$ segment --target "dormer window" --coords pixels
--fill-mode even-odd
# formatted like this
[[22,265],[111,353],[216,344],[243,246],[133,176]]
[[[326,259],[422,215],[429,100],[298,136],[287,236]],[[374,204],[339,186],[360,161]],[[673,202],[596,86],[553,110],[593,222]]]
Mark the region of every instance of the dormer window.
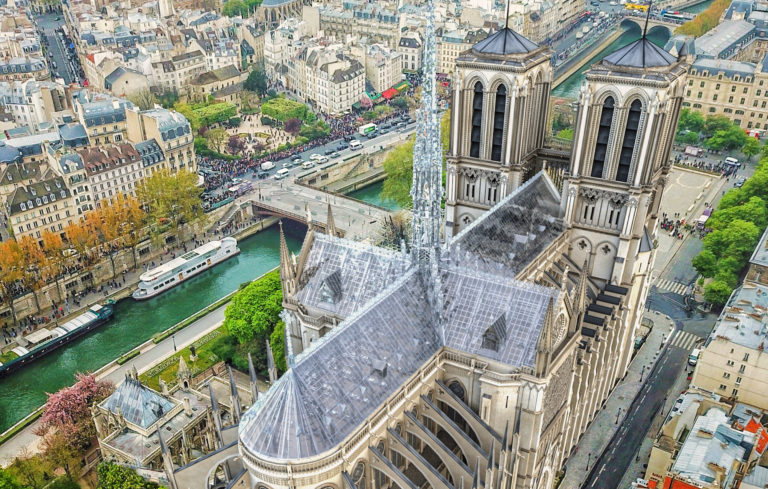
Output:
[[38,206],[42,205],[41,204],[41,200],[39,197],[35,199],[35,204]]
[[65,198],[66,196],[66,194],[65,190],[61,190],[60,194],[61,198]]
[[20,202],[20,208],[22,211],[26,211],[27,209],[26,204],[22,202],[21,204]]
[[44,195],[42,198],[43,205],[44,204],[48,204],[48,197]]
[[56,197],[54,193],[53,192],[50,196],[50,199],[52,202],[56,200]]
[[35,189],[33,187],[31,190],[30,188],[30,193],[34,196],[38,195],[37,194]]
[[498,352],[501,344],[506,340],[507,334],[507,327],[504,314],[502,314],[494,323],[490,325],[483,335],[482,342],[482,348]]
[[33,208],[33,204],[31,200],[27,201],[27,206],[30,210],[31,209]]

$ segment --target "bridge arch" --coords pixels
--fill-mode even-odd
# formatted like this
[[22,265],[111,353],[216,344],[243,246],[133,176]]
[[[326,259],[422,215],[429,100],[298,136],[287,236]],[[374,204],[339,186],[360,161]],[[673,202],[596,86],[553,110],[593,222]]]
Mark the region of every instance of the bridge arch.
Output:
[[[652,37],[654,33],[663,33],[668,40],[673,35],[673,27],[677,26],[676,24],[663,22],[654,19],[650,19],[648,23],[648,35]],[[645,18],[643,17],[625,16],[623,20],[621,21],[620,26],[624,31],[635,31],[639,35],[641,34],[645,25]]]

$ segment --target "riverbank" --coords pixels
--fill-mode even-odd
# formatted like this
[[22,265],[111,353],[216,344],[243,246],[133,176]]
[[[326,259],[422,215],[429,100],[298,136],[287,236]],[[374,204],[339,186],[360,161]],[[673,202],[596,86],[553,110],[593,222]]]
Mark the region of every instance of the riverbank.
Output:
[[554,89],[587,64],[589,59],[607,47],[617,39],[625,32],[618,25],[616,29],[594,48],[583,51],[573,61],[569,61],[564,64],[561,73],[556,75],[551,88]]

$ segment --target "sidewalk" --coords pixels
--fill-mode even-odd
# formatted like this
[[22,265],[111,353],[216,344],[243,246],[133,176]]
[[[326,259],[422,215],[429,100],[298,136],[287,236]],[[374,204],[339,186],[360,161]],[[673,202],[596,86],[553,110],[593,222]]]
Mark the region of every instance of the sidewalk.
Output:
[[[127,371],[135,366],[140,373],[150,368],[162,359],[192,343],[198,338],[206,334],[220,325],[224,318],[224,312],[226,304],[194,322],[174,335],[156,344],[149,340],[141,346],[141,354],[123,365],[117,365],[114,360],[95,372],[97,379],[110,381],[116,385],[122,382]],[[6,466],[24,449],[31,453],[36,453],[40,439],[34,432],[39,425],[39,420],[24,429],[18,434],[0,446],[0,466]]]
[[668,341],[675,324],[670,318],[652,310],[643,316],[654,322],[654,326],[648,336],[646,341],[630,364],[626,375],[610,395],[601,411],[597,414],[579,442],[576,450],[568,459],[565,465],[566,473],[558,489],[579,489],[588,475],[593,465],[599,458],[621,424],[615,422],[620,408],[624,416],[632,403],[658,358],[664,342]]

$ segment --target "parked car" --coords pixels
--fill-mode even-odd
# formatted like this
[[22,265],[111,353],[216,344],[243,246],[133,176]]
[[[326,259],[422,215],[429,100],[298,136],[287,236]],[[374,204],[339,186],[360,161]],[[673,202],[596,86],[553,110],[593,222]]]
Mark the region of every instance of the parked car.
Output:
[[335,152],[331,153],[331,157],[335,158],[339,158],[341,156],[339,152],[333,151]]
[[318,161],[323,158],[323,156],[319,154],[312,154],[311,156],[310,154],[310,159],[314,161]]
[[[345,141],[346,142],[341,142],[338,144],[336,149],[339,151],[343,150],[349,147],[349,143]],[[345,138],[347,137],[346,135]]]
[[315,164],[315,162],[310,160],[308,161],[306,161],[301,164],[302,169],[308,169],[312,168]]
[[326,149],[324,153],[326,156],[331,154],[335,151],[331,148],[327,149]]
[[300,156],[296,156],[292,158],[292,160],[293,162],[298,163],[302,162],[302,157]]

